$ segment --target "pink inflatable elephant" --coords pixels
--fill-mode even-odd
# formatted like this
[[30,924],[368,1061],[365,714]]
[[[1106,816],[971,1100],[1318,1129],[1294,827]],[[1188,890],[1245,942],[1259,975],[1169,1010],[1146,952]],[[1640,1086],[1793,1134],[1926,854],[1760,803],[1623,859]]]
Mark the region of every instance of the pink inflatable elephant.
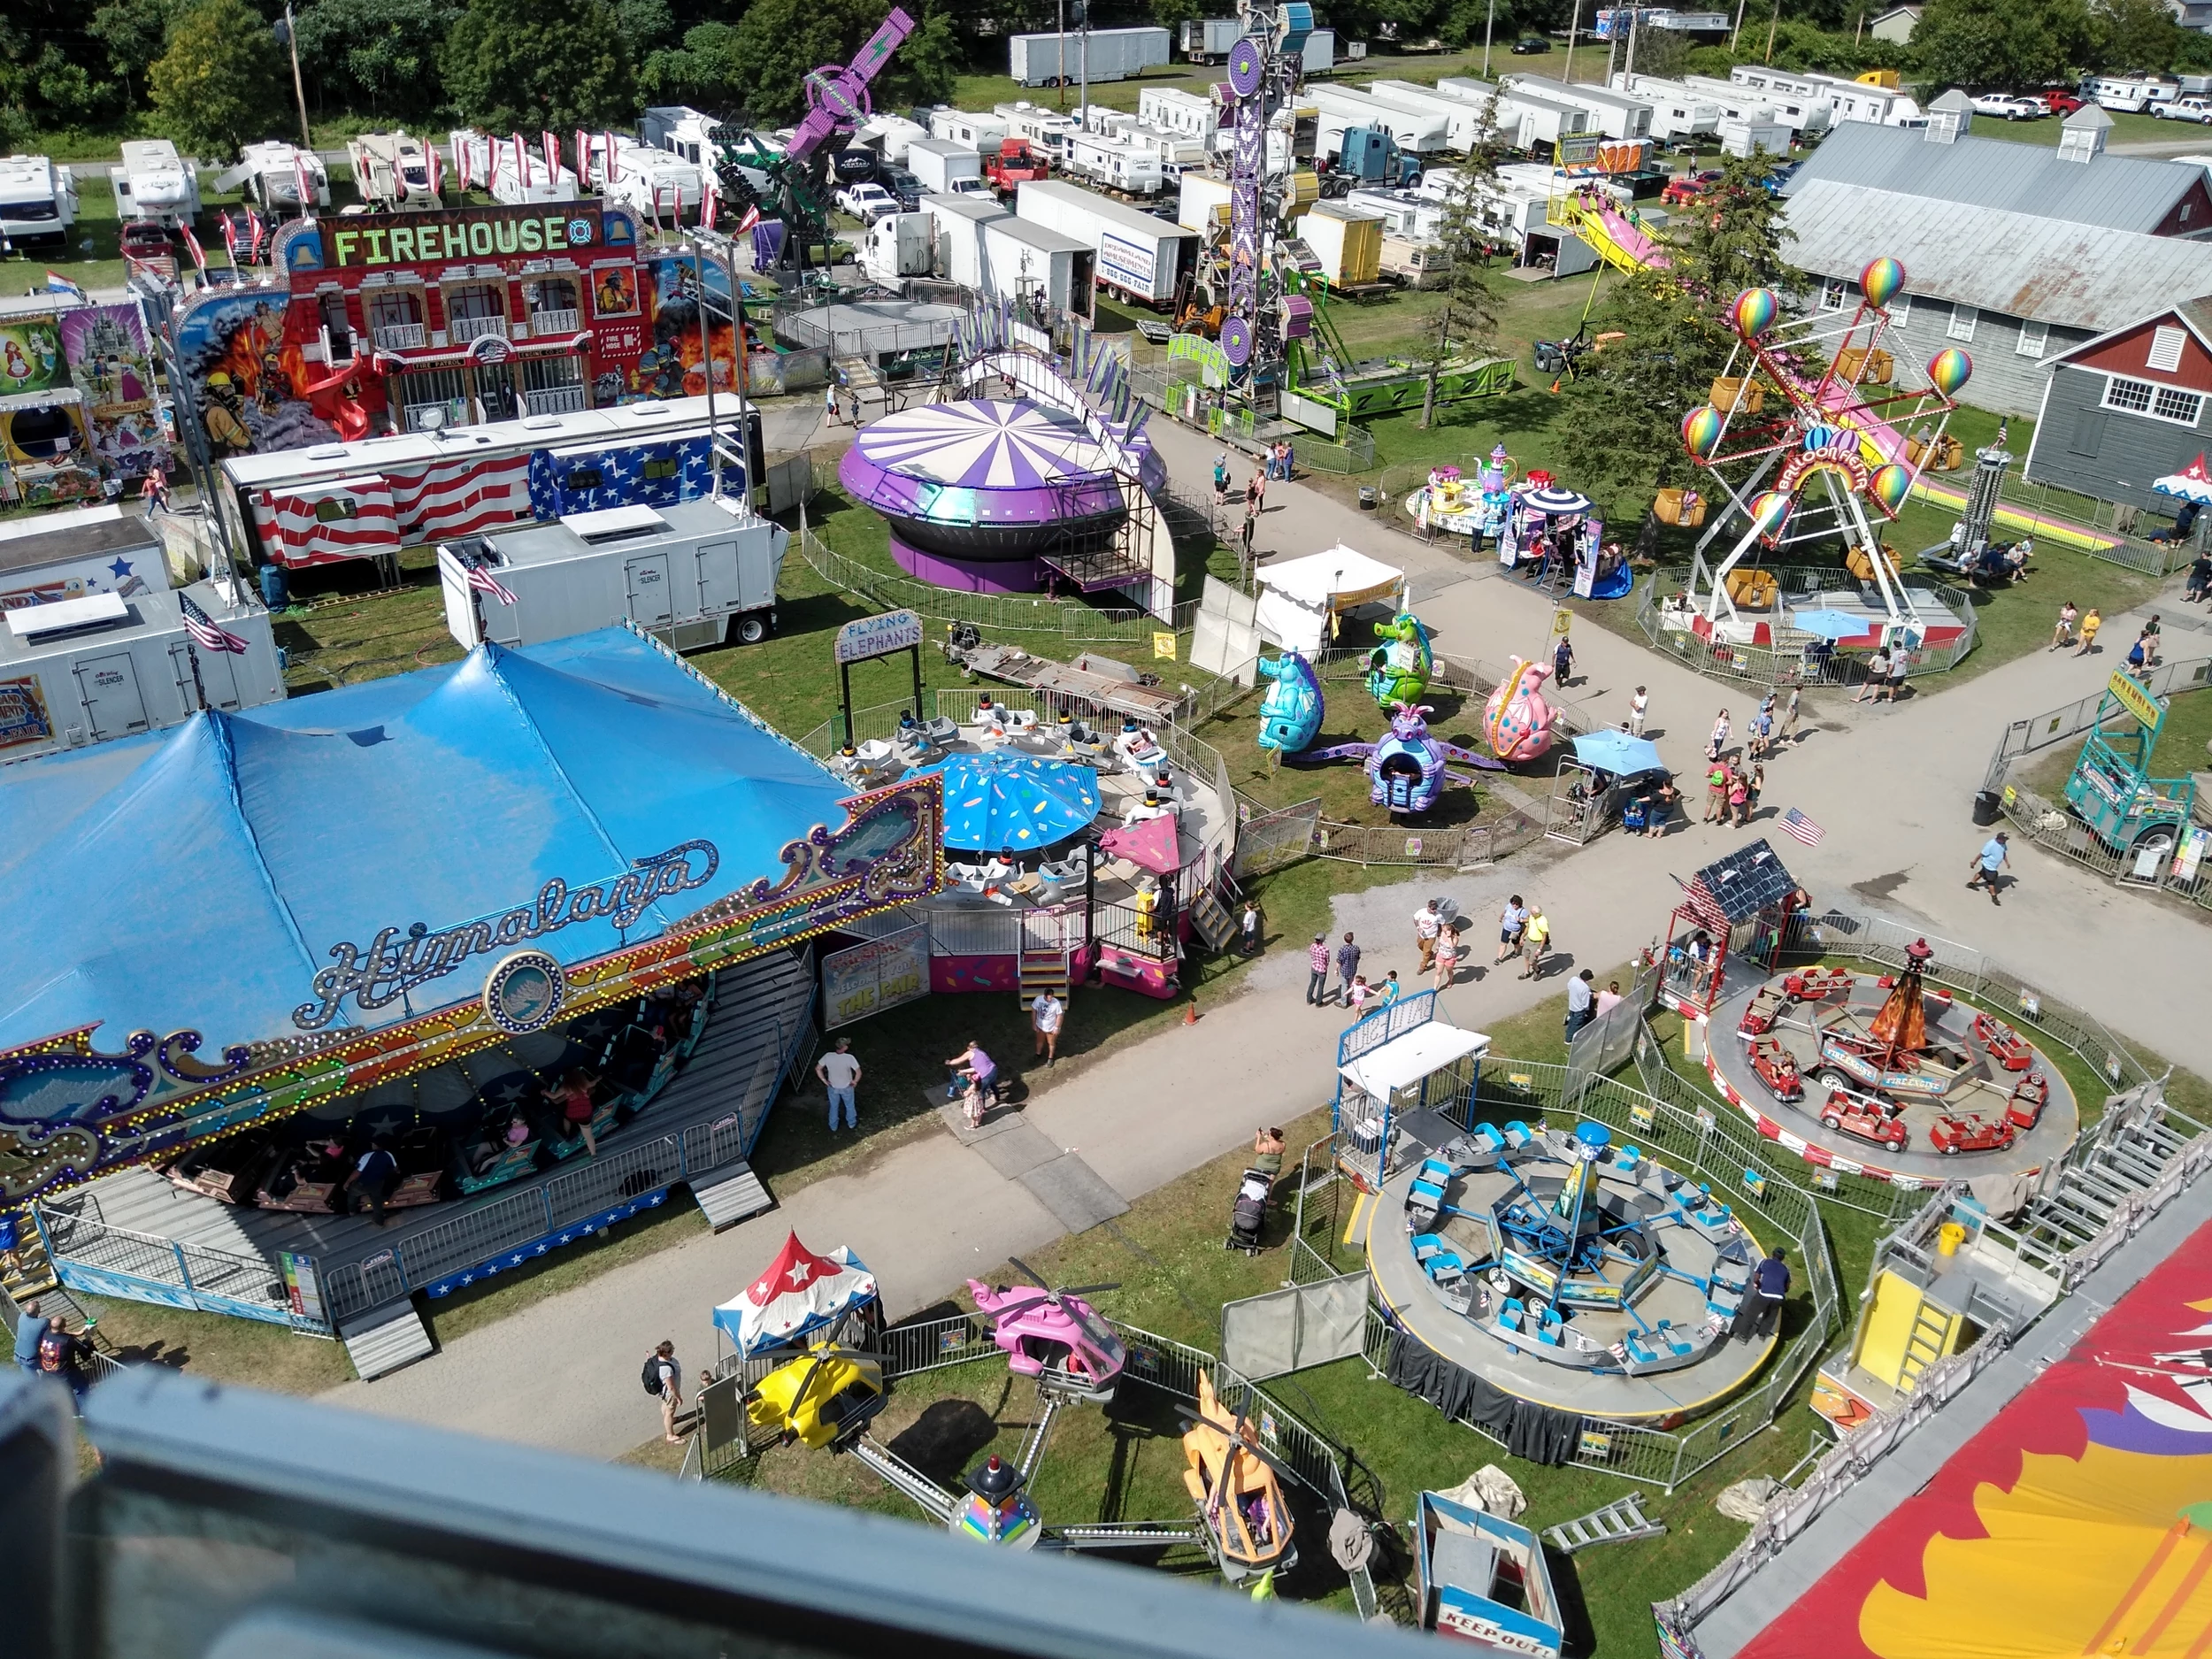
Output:
[[1494,754],[1502,761],[1516,762],[1537,758],[1550,747],[1555,712],[1540,691],[1541,684],[1552,675],[1552,668],[1514,656],[1508,676],[1485,704],[1483,732]]

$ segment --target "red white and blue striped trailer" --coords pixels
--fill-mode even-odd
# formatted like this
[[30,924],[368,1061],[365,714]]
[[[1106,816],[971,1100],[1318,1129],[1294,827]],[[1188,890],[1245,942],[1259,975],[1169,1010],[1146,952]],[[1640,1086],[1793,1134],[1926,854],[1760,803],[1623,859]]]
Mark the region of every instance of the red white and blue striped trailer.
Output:
[[[705,396],[623,403],[585,411],[377,437],[234,457],[220,463],[233,526],[261,560],[296,568],[348,559],[396,556],[403,549],[623,505],[664,506],[709,495],[712,486],[711,445]],[[748,409],[745,474],[726,456],[723,493],[742,496],[760,462],[759,416]],[[726,432],[733,432],[734,400],[722,396],[718,412]]]

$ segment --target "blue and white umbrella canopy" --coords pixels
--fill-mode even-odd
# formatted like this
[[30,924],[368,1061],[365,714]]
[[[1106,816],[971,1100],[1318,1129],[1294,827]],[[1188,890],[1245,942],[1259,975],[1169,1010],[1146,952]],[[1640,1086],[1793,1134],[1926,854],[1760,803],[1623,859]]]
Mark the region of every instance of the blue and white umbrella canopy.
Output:
[[945,844],[949,848],[988,853],[1036,851],[1074,834],[1089,825],[1100,811],[1101,799],[1096,772],[1087,766],[1003,751],[954,755],[927,769],[941,772],[944,787]]
[[1563,517],[1587,513],[1593,506],[1591,499],[1573,490],[1556,487],[1544,487],[1522,491],[1522,499],[1531,511],[1550,517]]
[[1790,626],[1798,630],[1833,641],[1858,637],[1872,631],[1879,626],[1879,619],[1873,617],[1829,609],[1803,609],[1790,612]]
[[1631,777],[1664,769],[1657,749],[1649,740],[1612,728],[1575,736],[1573,742],[1577,759],[1586,764],[1617,776]]

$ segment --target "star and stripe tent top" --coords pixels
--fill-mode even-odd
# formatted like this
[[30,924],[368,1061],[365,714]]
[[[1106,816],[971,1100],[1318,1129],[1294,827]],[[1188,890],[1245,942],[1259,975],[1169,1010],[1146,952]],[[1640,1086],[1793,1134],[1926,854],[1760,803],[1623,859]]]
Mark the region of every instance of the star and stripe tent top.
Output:
[[2154,491],[2200,504],[2212,504],[2212,473],[2208,472],[2205,454],[2200,453],[2189,466],[2179,472],[2161,477],[2151,486]]
[[841,1244],[824,1256],[810,1251],[792,1231],[773,1263],[739,1295],[714,1309],[714,1323],[729,1336],[740,1357],[799,1341],[876,1299],[878,1284],[861,1261]]
[[[818,826],[842,826],[848,786],[665,652],[626,628],[611,628],[517,650],[485,644],[459,663],[233,713],[199,713],[181,726],[0,767],[0,1049],[97,1023],[96,1045],[113,1052],[132,1030],[203,1032],[211,1047],[297,1035],[293,1010],[317,1000],[312,980],[341,942],[368,948],[383,928],[402,943],[418,921],[434,933],[537,903],[548,881],[609,889],[632,865],[699,840],[714,845],[712,876],[659,897],[625,930],[611,915],[584,915],[524,942],[568,965],[638,942],[759,878],[780,875],[782,849]],[[477,995],[503,946],[370,1011],[348,998],[329,1025],[375,1029]]]
[[927,768],[943,776],[945,845],[949,848],[992,853],[1033,851],[1068,838],[1089,825],[1101,810],[1097,774],[1091,767],[1001,750],[979,754],[956,754]]

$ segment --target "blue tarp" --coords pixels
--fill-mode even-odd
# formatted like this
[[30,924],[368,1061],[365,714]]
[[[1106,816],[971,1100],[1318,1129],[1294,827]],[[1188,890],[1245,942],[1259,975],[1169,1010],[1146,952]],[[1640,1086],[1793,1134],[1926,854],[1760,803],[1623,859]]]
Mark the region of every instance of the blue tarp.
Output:
[[[782,847],[819,825],[842,825],[845,785],[642,638],[618,627],[516,651],[487,644],[462,663],[273,704],[243,715],[201,714],[182,727],[0,768],[0,1048],[99,1022],[98,1045],[113,1052],[131,1030],[200,1029],[212,1046],[297,1034],[292,1010],[316,999],[311,980],[342,941],[368,947],[381,928],[440,930],[535,902],[548,880],[605,887],[635,863],[697,840],[714,844],[711,879],[660,899],[625,933],[609,915],[578,920],[525,941],[568,965],[654,935],[674,920],[780,869]],[[375,1011],[346,1001],[333,1024],[375,1028],[475,995],[504,949],[495,948]]]

